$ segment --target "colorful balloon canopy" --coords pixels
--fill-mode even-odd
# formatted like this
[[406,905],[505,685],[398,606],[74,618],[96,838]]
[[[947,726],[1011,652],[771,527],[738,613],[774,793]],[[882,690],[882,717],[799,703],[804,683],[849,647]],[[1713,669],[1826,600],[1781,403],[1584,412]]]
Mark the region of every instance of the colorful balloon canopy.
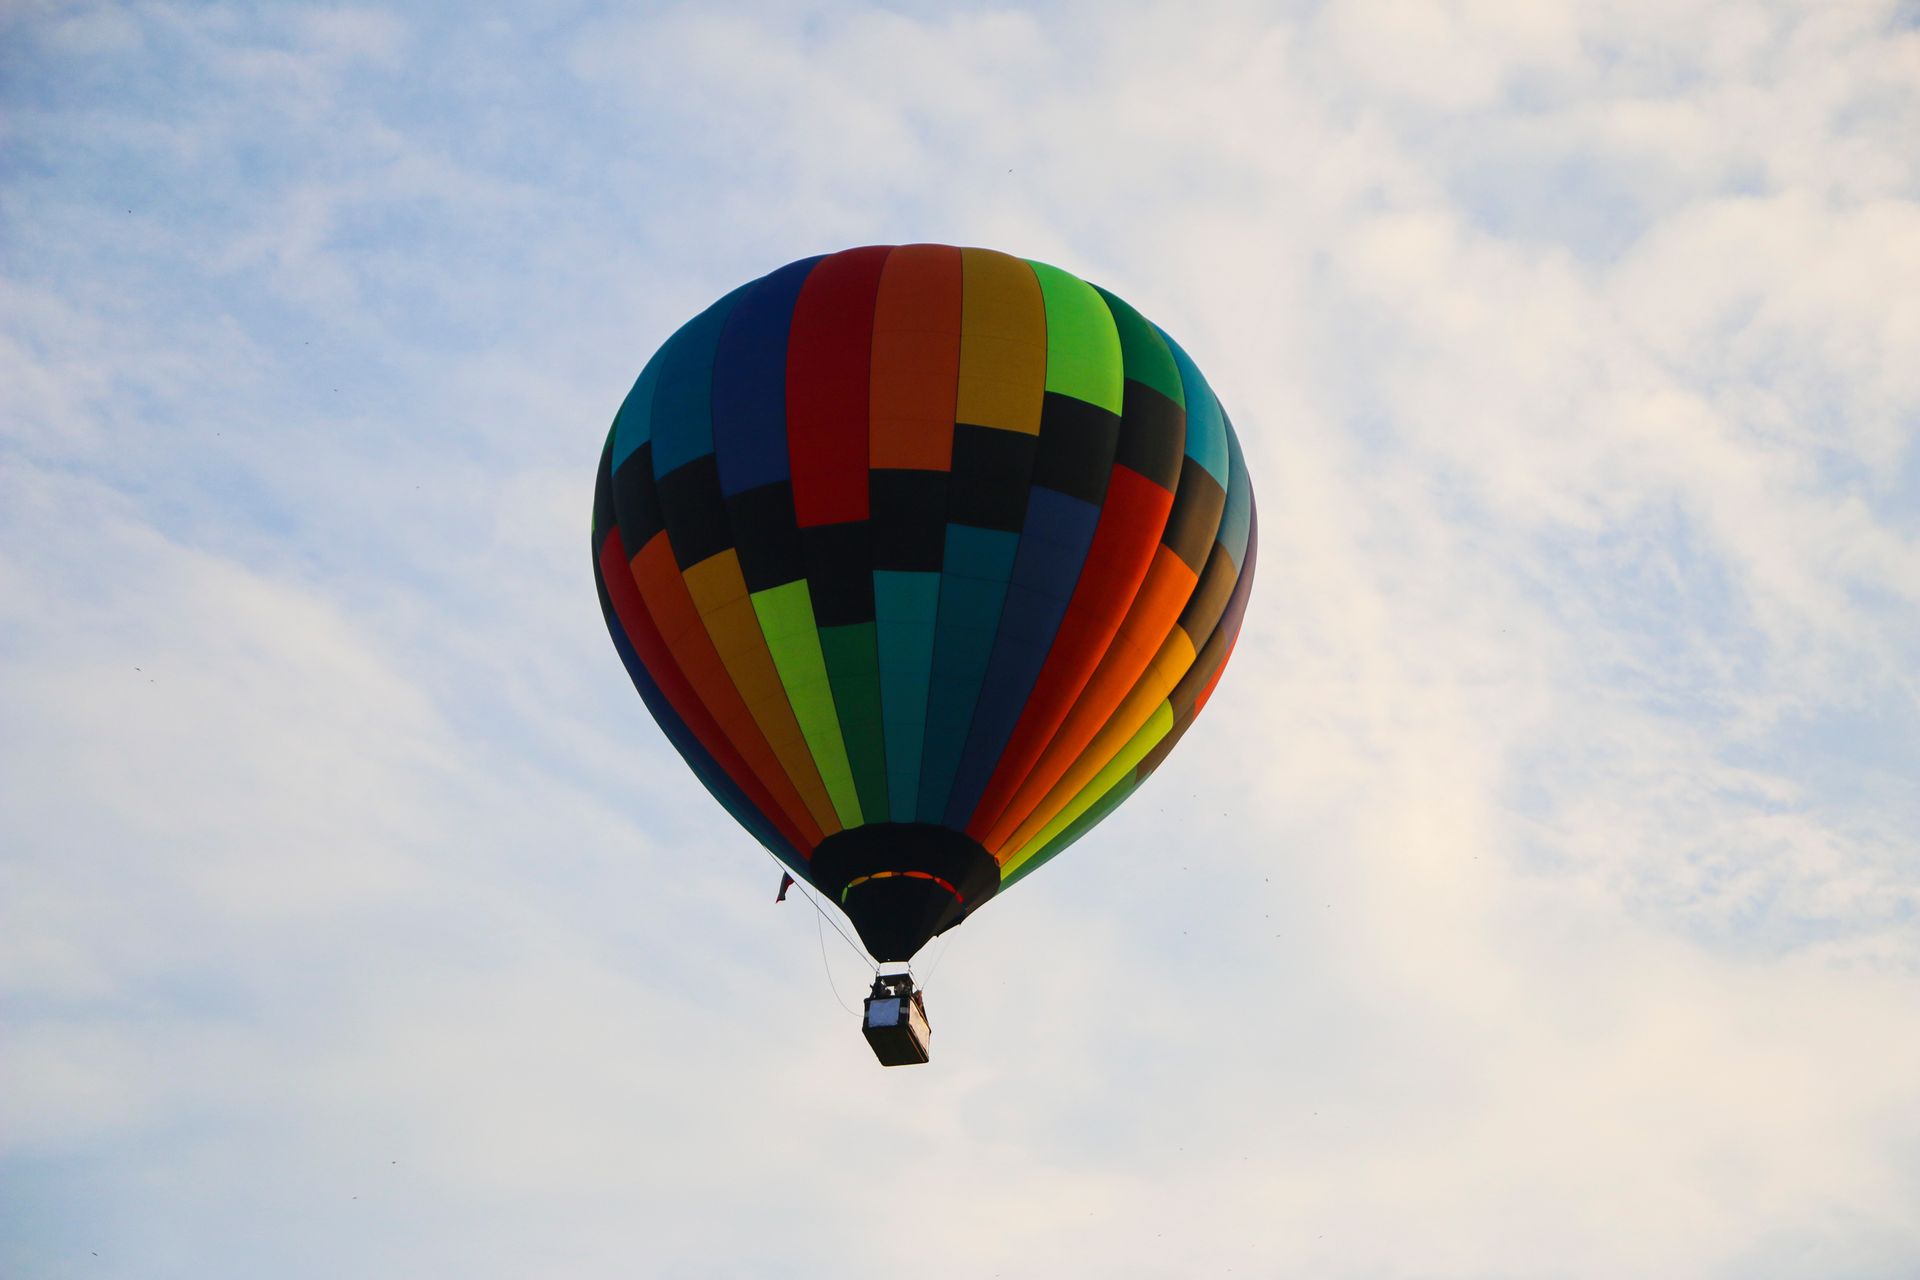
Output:
[[923,244],[859,248],[793,263],[733,291],[679,329],[648,362],[615,418],[600,461],[593,524],[595,574],[611,635],[647,708],[705,787],[762,845],[844,910],[877,960],[899,960],[1079,839],[1141,784],[1184,733],[1218,682],[1239,630],[1254,574],[1257,529],[1250,481],[1229,419],[1199,370],[1175,342],[1121,299],[1057,268],[982,249]]

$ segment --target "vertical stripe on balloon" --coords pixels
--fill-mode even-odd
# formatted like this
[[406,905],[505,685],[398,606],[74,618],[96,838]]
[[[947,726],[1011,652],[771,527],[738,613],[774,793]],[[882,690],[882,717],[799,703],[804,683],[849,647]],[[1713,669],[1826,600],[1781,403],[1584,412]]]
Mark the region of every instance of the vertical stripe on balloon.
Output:
[[1097,528],[1073,593],[1040,669],[1018,710],[1018,720],[996,751],[991,776],[963,824],[975,839],[984,841],[1110,648],[1122,621],[1145,580],[1170,512],[1181,464],[1185,427],[1178,372],[1170,353],[1153,328],[1122,300],[1101,291],[1121,349],[1123,384],[1118,439]]
[[[1052,737],[1018,783],[981,843],[997,856],[1010,856],[1072,796],[1147,717],[1158,698],[1134,693],[1144,680],[1180,661],[1176,623],[1197,585],[1225,508],[1226,426],[1211,391],[1192,364],[1161,331],[1155,330],[1157,349],[1144,335],[1132,334],[1132,347],[1149,379],[1178,386],[1183,407],[1184,442],[1173,501],[1146,576],[1106,650]],[[1206,463],[1216,458],[1224,473],[1217,478]],[[1129,722],[1125,730],[1108,728],[1118,716]],[[1082,762],[1090,751],[1098,760]]]
[[1040,283],[1032,267],[1024,261],[987,250],[962,250],[963,288],[960,357],[941,578],[915,812],[919,821],[939,823],[988,665],[1024,523],[1046,389],[1046,311]]
[[872,542],[875,630],[889,819],[900,824],[915,819],[935,640],[961,353],[964,274],[961,250],[946,246],[911,245],[894,248],[883,266],[874,308],[869,395],[869,517]]
[[1124,382],[1121,345],[1106,304],[1089,284],[1046,264],[1030,263],[1041,287],[1046,319],[1046,380],[1032,489],[996,638],[944,810],[946,825],[964,829],[1052,646],[1093,542],[1117,446]]
[[[1242,518],[1222,520],[1217,541],[1209,555],[1208,564],[1179,621],[1141,679],[1087,749],[1021,825],[1003,850],[1003,869],[1033,857],[1114,786],[1174,728],[1180,712],[1197,698],[1199,688],[1210,683],[1224,661],[1239,626],[1251,578],[1243,575],[1239,559],[1245,554],[1251,533],[1251,485],[1236,438],[1227,437],[1229,480],[1226,509],[1246,512]],[[1237,599],[1239,611],[1227,613]]]
[[817,642],[843,744],[843,755],[864,821],[885,821],[889,808],[873,568],[869,464],[874,320],[882,274],[892,250],[871,246],[824,258],[808,277],[796,301],[786,353],[787,427],[796,515]]

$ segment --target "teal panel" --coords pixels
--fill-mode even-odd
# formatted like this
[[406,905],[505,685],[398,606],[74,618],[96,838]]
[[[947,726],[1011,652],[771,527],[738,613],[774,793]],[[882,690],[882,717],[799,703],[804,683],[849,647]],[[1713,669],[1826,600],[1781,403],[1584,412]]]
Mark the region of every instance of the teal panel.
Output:
[[1226,423],[1218,402],[1200,371],[1184,350],[1160,329],[1160,334],[1174,356],[1184,388],[1187,413],[1186,455],[1200,464],[1225,490],[1229,482],[1229,465]]
[[1018,533],[956,525],[947,527],[932,670],[928,685],[928,701],[916,810],[918,822],[941,822],[997,635],[1001,612],[1020,540]]
[[751,284],[732,291],[678,330],[657,355],[660,367],[652,402],[651,433],[655,476],[665,477],[689,461],[713,453],[711,402],[713,359],[721,331],[735,303]]
[[1019,539],[1018,533],[963,525],[949,525],[946,532],[943,563],[943,576],[979,579],[1003,584],[1008,580]]
[[634,451],[650,441],[653,404],[660,371],[666,349],[665,344],[647,363],[620,408],[613,425],[611,466],[616,471]]
[[1227,429],[1231,478],[1227,488],[1226,502],[1217,540],[1227,551],[1237,565],[1244,563],[1252,512],[1252,495],[1250,479],[1237,437],[1227,422]]

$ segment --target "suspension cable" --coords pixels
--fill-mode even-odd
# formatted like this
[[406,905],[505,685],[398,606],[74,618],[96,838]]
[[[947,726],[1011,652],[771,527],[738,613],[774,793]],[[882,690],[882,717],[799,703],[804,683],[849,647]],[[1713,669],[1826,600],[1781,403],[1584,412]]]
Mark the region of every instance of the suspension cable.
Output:
[[831,991],[837,1003],[848,1014],[857,1016],[858,1012],[846,1003],[839,993],[824,946],[824,934],[820,924],[821,916],[816,916],[816,933],[825,974]]
[[939,950],[935,954],[932,962],[924,975],[913,975],[909,965],[909,973],[918,984],[920,990],[924,993],[933,974],[938,968],[951,946],[952,936],[949,932],[941,935]]
[[832,918],[820,904],[809,882],[792,874],[792,869],[782,862],[769,850],[764,850],[769,858],[776,863],[784,875],[791,876],[795,887],[800,890],[802,895],[814,908],[819,917],[831,925],[861,960],[877,975],[878,969],[864,949],[850,937],[837,921]]

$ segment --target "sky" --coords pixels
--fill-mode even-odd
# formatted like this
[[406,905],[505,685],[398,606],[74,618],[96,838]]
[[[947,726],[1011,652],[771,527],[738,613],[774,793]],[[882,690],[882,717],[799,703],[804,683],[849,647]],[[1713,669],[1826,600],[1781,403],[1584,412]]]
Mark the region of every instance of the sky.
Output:
[[[0,10],[0,1271],[11,1277],[774,1277],[1885,1278],[1920,1275],[1920,14],[1911,3],[1467,0],[1270,3],[254,6],[13,2]],[[810,253],[916,240],[985,245],[1054,263],[1125,296],[1191,351],[1235,420],[1261,502],[1258,583],[1220,692],[1165,767],[1098,831],[924,954],[933,1063],[882,1071],[847,1013],[869,971],[688,776],[634,695],[598,614],[587,540],[594,466],[612,412],[659,341],[730,287]]]

